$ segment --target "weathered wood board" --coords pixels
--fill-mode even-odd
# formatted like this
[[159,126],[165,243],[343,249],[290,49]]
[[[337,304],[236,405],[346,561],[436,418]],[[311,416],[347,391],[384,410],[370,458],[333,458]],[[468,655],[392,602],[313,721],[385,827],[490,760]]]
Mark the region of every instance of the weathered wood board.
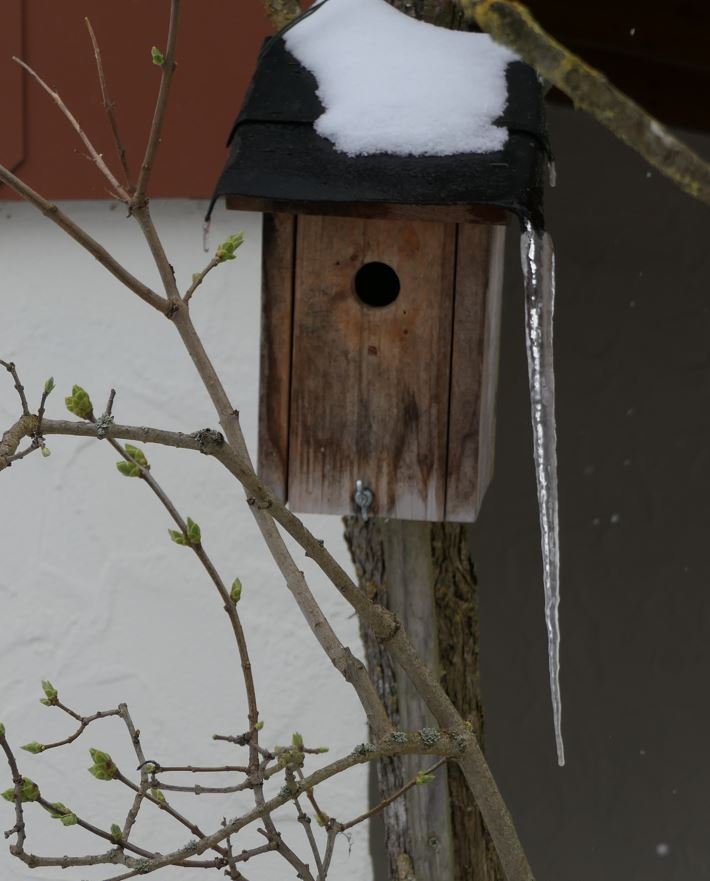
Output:
[[262,479],[282,501],[286,499],[288,466],[292,335],[293,331],[293,288],[295,217],[287,214],[265,214],[263,221],[262,279],[262,307],[260,371],[258,472]]
[[484,494],[493,473],[495,434],[495,408],[497,387],[505,226],[463,224],[458,227],[458,231],[450,402],[446,508],[445,521],[473,522],[477,517]]
[[[454,224],[304,216],[298,218],[296,260],[288,496],[295,511],[341,513],[349,511],[356,480],[361,479],[376,491],[374,513],[380,516],[438,521],[444,518],[448,400],[449,396],[453,274],[456,228]],[[370,262],[382,262],[396,271],[402,288],[393,304],[380,308],[363,305],[354,291],[354,278],[358,268]]]
[[[267,484],[296,511],[338,514],[352,513],[355,482],[360,479],[375,492],[374,516],[413,520],[473,522],[492,473],[504,226],[371,218],[266,214],[264,236],[259,472]],[[367,305],[357,271],[373,263],[390,267],[400,288],[395,300],[384,306]]]

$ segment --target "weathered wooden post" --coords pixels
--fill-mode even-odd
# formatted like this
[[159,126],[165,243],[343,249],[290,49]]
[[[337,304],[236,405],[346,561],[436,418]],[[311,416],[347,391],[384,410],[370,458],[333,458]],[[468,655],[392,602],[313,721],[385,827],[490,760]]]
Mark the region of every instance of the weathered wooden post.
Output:
[[[263,52],[248,95],[231,135],[231,155],[216,189],[229,208],[264,212],[259,470],[266,483],[296,511],[347,515],[347,535],[362,587],[401,616],[421,653],[440,671],[452,699],[480,731],[482,722],[479,691],[475,579],[462,525],[474,522],[493,471],[496,384],[504,233],[510,213],[528,217],[539,211],[545,153],[541,90],[533,70],[518,62],[508,65],[508,104],[500,124],[511,131],[505,147],[496,153],[437,156],[345,155],[314,131],[314,123],[323,111],[313,78],[276,39]],[[392,878],[404,878],[412,865],[418,881],[493,880],[500,876],[474,805],[454,769],[429,787],[418,787],[388,811],[388,845]],[[381,649],[364,633],[370,669],[401,727],[419,728],[431,723]],[[415,759],[382,765],[380,779],[384,795],[394,790],[423,766]]]

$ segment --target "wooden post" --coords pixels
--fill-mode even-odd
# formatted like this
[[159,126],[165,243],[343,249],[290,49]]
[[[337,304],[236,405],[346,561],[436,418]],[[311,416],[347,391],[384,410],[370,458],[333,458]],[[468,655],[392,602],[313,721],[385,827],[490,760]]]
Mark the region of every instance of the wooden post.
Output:
[[[464,717],[471,720],[483,740],[483,714],[478,677],[478,618],[475,574],[468,547],[467,527],[457,524],[350,518],[344,518],[346,537],[363,591],[399,615],[420,655],[437,670],[450,697]],[[388,856],[390,881],[498,881],[504,877],[474,801],[454,762],[446,767],[438,771],[435,782],[414,788],[384,811],[385,843]],[[435,725],[402,672],[393,665],[385,650],[366,630],[362,630],[367,663],[388,710],[397,725],[410,730]],[[385,798],[432,763],[415,757],[381,760],[378,770],[381,797]]]

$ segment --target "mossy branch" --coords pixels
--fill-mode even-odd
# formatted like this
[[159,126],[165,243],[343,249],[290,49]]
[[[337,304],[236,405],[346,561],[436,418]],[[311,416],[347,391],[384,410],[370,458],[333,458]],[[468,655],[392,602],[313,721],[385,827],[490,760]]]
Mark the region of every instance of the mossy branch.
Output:
[[686,193],[710,206],[710,165],[677,138],[657,120],[634,101],[610,83],[600,71],[592,67],[556,40],[543,29],[524,5],[513,0],[457,0],[464,12],[497,41],[511,49],[572,100],[576,108],[587,112],[624,143],[639,154]]

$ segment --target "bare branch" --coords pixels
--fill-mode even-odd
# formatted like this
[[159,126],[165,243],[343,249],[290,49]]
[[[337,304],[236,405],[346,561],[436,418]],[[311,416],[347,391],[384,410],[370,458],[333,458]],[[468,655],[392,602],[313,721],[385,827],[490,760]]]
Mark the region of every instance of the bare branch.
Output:
[[297,797],[293,799],[297,810],[298,821],[303,827],[316,864],[318,875],[318,881],[325,881],[325,877],[323,871],[323,863],[317,843],[311,826],[312,822],[310,817],[303,811],[298,798]]
[[[419,774],[368,811],[343,824],[335,823],[338,832],[343,832],[381,813],[385,808],[404,795],[412,788],[420,783]],[[433,774],[446,763],[447,759],[443,758],[428,769],[424,773],[428,775]]]
[[[79,717],[80,725],[75,732],[62,740],[42,745],[43,747],[42,752],[43,752],[70,744],[79,738],[81,735],[91,723],[97,720],[114,716],[122,716],[119,708],[106,711],[100,711],[86,717]],[[76,718],[75,713],[70,713]]]
[[205,278],[216,266],[220,265],[223,261],[214,256],[202,271],[194,276],[191,284],[184,295],[183,300],[186,304],[190,300],[197,288],[201,285]]
[[11,851],[14,855],[15,850],[21,851],[24,845],[26,835],[21,795],[23,778],[19,771],[15,756],[6,738],[4,725],[0,729],[0,746],[4,752],[11,774],[14,791],[14,798],[16,822],[14,828],[5,833],[5,839],[16,833],[17,837],[16,844],[11,847]]
[[175,58],[180,7],[180,0],[171,0],[170,15],[167,43],[163,64],[161,66],[161,81],[150,132],[133,200],[133,207],[139,206],[145,199],[151,173],[161,138],[169,94],[173,76],[176,66]]
[[14,386],[20,399],[23,415],[26,416],[30,413],[25,393],[24,387],[21,382],[15,366],[14,362],[7,362],[3,360],[0,360],[0,366],[4,367],[10,374],[14,382]]
[[125,149],[121,140],[113,102],[110,98],[99,46],[93,29],[89,19],[85,17],[85,22],[88,30],[94,52],[104,108],[107,114],[111,128],[114,142],[120,163],[123,169],[126,188],[130,191],[131,186],[129,169]]
[[113,174],[76,119],[63,101],[58,93],[49,87],[33,68],[19,58],[13,56],[13,60],[26,70],[47,93],[52,99],[83,142],[91,158],[114,190],[116,195],[127,204],[130,200],[130,195]]
[[165,313],[168,305],[164,299],[130,273],[102,246],[58,208],[56,204],[49,202],[6,168],[0,165],[0,180],[37,208],[54,223],[62,229],[83,248],[93,255],[108,271],[130,290],[158,311]]

